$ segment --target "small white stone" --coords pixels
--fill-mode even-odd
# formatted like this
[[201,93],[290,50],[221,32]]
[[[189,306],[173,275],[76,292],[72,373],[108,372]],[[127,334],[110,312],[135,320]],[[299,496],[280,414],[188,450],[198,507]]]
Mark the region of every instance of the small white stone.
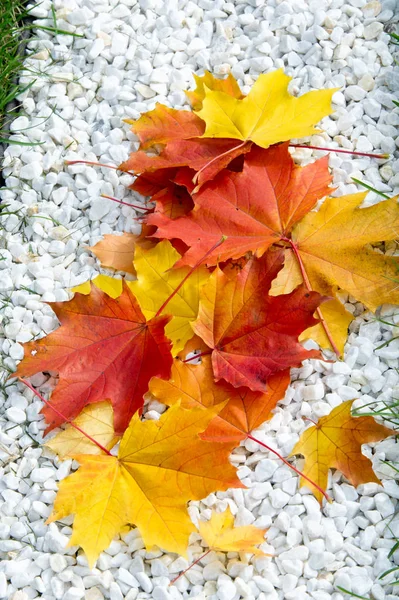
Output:
[[378,102],[371,98],[370,99],[366,99],[363,104],[364,110],[367,115],[374,119],[378,118],[381,112],[381,106]]
[[186,50],[188,55],[192,56],[201,50],[205,49],[206,48],[206,44],[202,39],[198,38],[194,38],[188,45]]
[[104,77],[102,85],[99,90],[99,94],[101,95],[103,99],[107,100],[111,100],[117,97],[120,87],[120,83],[118,77],[111,75],[113,76]]
[[149,593],[153,590],[153,585],[149,577],[143,572],[139,572],[135,574],[135,577],[139,583],[141,587],[145,592]]
[[81,598],[83,598],[85,594],[85,590],[77,587],[70,587],[63,596],[61,600],[81,600]]
[[66,20],[73,25],[77,26],[82,25],[86,25],[92,21],[95,15],[92,11],[85,7],[79,9],[75,9],[66,15]]
[[9,407],[6,411],[7,418],[14,423],[18,423],[18,424],[22,423],[26,421],[26,415],[24,411],[18,408],[14,407]]
[[24,165],[21,169],[19,174],[22,179],[30,180],[34,180],[38,178],[43,172],[43,168],[41,163],[37,162],[31,162],[31,163]]
[[52,192],[52,199],[54,203],[58,205],[62,204],[66,199],[68,195],[68,189],[65,185],[56,189]]
[[117,580],[121,581],[131,587],[135,587],[138,588],[140,584],[139,583],[138,579],[137,579],[126,569],[121,567],[118,571]]
[[233,581],[227,579],[222,581],[218,588],[217,592],[217,596],[218,600],[230,600],[236,596],[237,592],[236,586],[234,585]]
[[225,571],[223,564],[220,561],[216,560],[209,563],[204,567],[203,572],[203,577],[205,581],[216,581],[219,576]]
[[157,94],[156,93],[152,88],[147,85],[141,84],[142,83],[137,83],[135,87],[136,91],[144,97],[142,98],[144,98],[148,99],[153,97]]
[[278,467],[278,462],[268,459],[262,459],[257,465],[255,469],[255,476],[256,480],[260,482],[264,482],[271,478],[274,473]]
[[363,33],[365,40],[370,40],[375,38],[378,37],[383,30],[383,23],[382,23],[375,21],[368,25],[364,28],[364,33]]
[[271,503],[274,508],[278,509],[282,508],[287,504],[290,499],[290,496],[279,488],[272,490],[270,494]]
[[0,598],[5,599],[7,596],[7,580],[6,576],[4,572],[0,572]]
[[22,130],[24,130],[28,128],[30,123],[28,118],[24,116],[21,116],[17,118],[10,124],[10,130],[13,132],[18,132]]
[[93,43],[88,53],[88,57],[93,60],[99,56],[104,49],[105,47],[105,43],[103,39],[99,38],[97,38]]
[[283,592],[287,593],[288,592],[292,591],[296,588],[298,580],[298,577],[292,574],[287,574],[283,576],[282,586]]
[[345,92],[345,96],[351,100],[355,101],[359,101],[364,99],[366,95],[366,91],[361,87],[357,85],[351,85],[346,88]]
[[56,573],[59,573],[63,571],[67,568],[68,564],[66,558],[62,555],[57,553],[50,556],[50,566],[52,570]]
[[321,381],[317,381],[314,385],[308,385],[304,387],[302,391],[304,401],[319,400],[324,397],[325,391],[324,385]]
[[373,558],[370,552],[362,550],[353,544],[349,543],[350,542],[345,542],[343,547],[351,558],[359,565],[363,566],[370,566],[373,562]]
[[395,511],[395,506],[392,501],[386,493],[377,493],[374,498],[377,510],[379,511],[383,518],[388,518],[386,517],[392,516]]
[[104,216],[108,214],[111,209],[111,204],[109,201],[101,200],[93,200],[89,213],[89,218],[93,221],[101,220]]
[[367,92],[373,90],[375,85],[375,81],[373,77],[369,74],[366,74],[359,80],[358,85]]

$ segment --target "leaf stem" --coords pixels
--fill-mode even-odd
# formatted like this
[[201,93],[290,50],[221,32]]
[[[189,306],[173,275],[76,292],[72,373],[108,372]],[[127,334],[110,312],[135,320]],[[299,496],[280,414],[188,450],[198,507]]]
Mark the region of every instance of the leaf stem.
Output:
[[183,571],[176,577],[172,580],[170,581],[169,586],[173,585],[176,581],[180,578],[189,570],[196,564],[210,553],[212,549],[210,547],[210,549],[199,557],[193,562]]
[[187,363],[203,356],[210,355],[214,351],[210,350],[208,351],[202,352],[182,361],[183,363]]
[[193,183],[196,184],[198,183],[198,179],[201,172],[203,171],[216,161],[221,159],[223,157],[244,146],[248,143],[248,140],[244,140],[244,141],[230,149],[218,155],[212,159],[201,168],[195,175],[192,180]]
[[134,175],[136,174],[130,171],[124,171],[118,167],[117,167],[113,165],[106,164],[93,161],[79,160],[74,160],[72,161],[65,161],[64,165],[65,164],[68,166],[72,166],[78,164],[85,164],[85,165],[101,167],[108,168],[114,170],[119,170],[128,174]]
[[194,266],[190,269],[186,275],[172,293],[165,301],[158,310],[154,318],[160,316],[167,305],[170,301],[178,292],[187,280],[192,274],[211,253],[225,241],[226,236],[221,236],[223,237],[211,247],[202,258],[197,261]]
[[315,487],[326,499],[329,502],[333,501],[328,494],[324,490],[308,477],[285,459],[275,450],[249,434],[247,434],[247,438],[252,440],[273,453],[289,467]]
[[[290,239],[285,237],[279,238],[290,245],[298,263],[304,283],[308,291],[312,292],[313,290],[308,277],[301,257],[297,247],[295,243]],[[324,330],[331,346],[338,358],[341,354],[336,345],[334,341],[326,323],[319,307],[316,310],[317,315]]]
[[34,388],[30,382],[18,376],[19,381],[20,381],[34,393],[38,398],[55,412],[59,416],[65,421],[69,423],[71,426],[82,434],[93,443],[99,447],[102,451],[110,456],[113,456],[108,449],[103,446],[96,440],[88,434],[78,426],[71,420],[67,418],[59,411],[47,400]]
[[332,148],[313,146],[314,145],[293,144],[292,143],[288,146],[298,148],[306,148],[316,150],[320,150],[324,151],[331,152],[341,153],[367,157],[379,159],[387,159],[391,156],[388,154],[373,154],[349,150],[345,149]]
[[150,212],[152,209],[138,205],[128,203],[108,195],[102,194],[101,193],[101,197],[112,200],[112,201],[138,210],[142,210],[148,212]]

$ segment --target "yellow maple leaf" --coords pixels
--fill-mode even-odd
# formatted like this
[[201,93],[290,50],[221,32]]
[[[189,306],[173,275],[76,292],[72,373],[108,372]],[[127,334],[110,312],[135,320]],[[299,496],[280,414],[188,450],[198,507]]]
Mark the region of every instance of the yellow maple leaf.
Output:
[[85,295],[89,295],[91,291],[91,284],[93,284],[109,296],[114,299],[118,298],[122,294],[123,286],[123,280],[119,279],[109,276],[100,274],[92,280],[84,282],[84,283],[74,287],[69,290],[75,293],[79,293]]
[[[347,311],[343,305],[339,300],[334,298],[322,304],[319,308],[319,314],[315,314],[315,318],[320,318],[320,313],[340,354],[343,354],[345,344],[347,340],[348,328],[354,317],[351,313]],[[276,296],[291,292],[295,287],[303,282],[302,275],[297,260],[292,251],[286,248],[285,257],[284,268],[273,282],[270,294]],[[323,348],[331,348],[330,342],[327,336],[324,327],[320,324],[318,324],[306,330],[299,336],[299,341],[303,341],[311,338]],[[331,291],[327,293],[330,295]]]
[[[396,434],[396,432],[378,423],[371,417],[351,417],[352,399],[333,409],[329,415],[320,418],[317,424],[311,427],[304,432],[289,456],[301,454],[305,457],[305,464],[302,472],[324,490],[327,486],[329,468],[338,468],[354,486],[369,482],[380,483],[372,468],[372,462],[361,453],[361,444],[375,442]],[[321,492],[312,488],[314,494],[320,503],[323,497]],[[305,480],[301,478],[301,486],[307,485]]]
[[208,71],[205,71],[203,76],[193,75],[196,83],[196,87],[195,90],[185,92],[192,106],[193,110],[197,111],[202,108],[202,102],[205,96],[205,86],[210,90],[217,91],[221,91],[235,98],[242,98],[244,97],[236,80],[230,72],[226,78],[218,78]]
[[44,444],[57,454],[61,459],[70,458],[77,454],[102,454],[101,449],[87,437],[86,433],[108,450],[112,448],[120,438],[115,435],[113,424],[113,409],[110,401],[104,401],[87,405],[73,422],[78,427],[83,431],[78,430],[70,424],[67,424],[64,431],[61,432]]
[[[137,246],[134,263],[137,274],[137,281],[128,282],[129,287],[137,299],[146,318],[152,318],[186,276],[190,269],[186,267],[172,270],[172,267],[181,257],[168,240],[164,240],[151,249],[145,251]],[[209,272],[204,266],[200,266],[191,273],[187,280],[166,306],[164,314],[172,315],[172,319],[165,328],[165,333],[173,343],[173,352],[176,354],[183,349],[187,341],[193,337],[193,332],[190,323],[197,318],[199,303],[199,292],[210,276]]]
[[79,545],[84,549],[91,567],[101,552],[122,529],[128,523],[137,525],[148,550],[155,546],[186,556],[189,536],[195,528],[187,513],[187,501],[198,500],[217,490],[225,490],[231,487],[244,487],[236,476],[235,468],[228,462],[232,445],[202,441],[198,435],[225,406],[225,402],[213,408],[185,410],[176,404],[161,416],[160,420],[142,422],[136,412],[121,440],[118,457],[106,455],[98,456],[78,455],[74,457],[81,465],[79,469],[61,482],[54,506],[54,510],[47,522],[52,522],[71,514],[75,515],[72,535],[69,545]]
[[287,87],[291,77],[284,74],[284,70],[280,69],[269,73],[260,75],[254,84],[249,94],[243,99],[238,99],[224,92],[211,90],[204,84],[205,96],[202,102],[202,108],[197,115],[206,122],[206,129],[202,137],[232,138],[245,141],[253,141],[259,146],[266,148],[273,144],[295,138],[310,136],[319,131],[314,126],[318,121],[332,112],[331,105],[331,98],[337,88],[309,92],[297,98],[289,94]]
[[199,521],[198,529],[202,537],[210,549],[226,552],[245,552],[252,553],[256,555],[264,555],[265,553],[255,546],[265,541],[264,536],[267,530],[258,528],[253,525],[234,527],[234,518],[229,507],[222,513],[217,513],[213,510],[210,520],[206,521]]
[[[399,226],[399,207],[396,197],[366,208],[359,208],[367,193],[362,192],[336,198],[327,198],[318,211],[308,213],[293,229],[291,238],[297,249],[298,254],[311,287],[323,294],[333,296],[338,288],[346,291],[374,312],[383,303],[399,303],[399,258],[381,254],[366,245],[368,244],[398,239]],[[343,349],[348,325],[353,318],[338,301],[325,303],[320,309],[339,349]],[[290,250],[286,250],[285,265],[273,284],[273,295],[288,293],[303,280],[298,261]],[[317,341],[325,346],[326,339],[320,331],[319,325]],[[303,337],[313,337],[315,330],[311,334],[308,330]]]

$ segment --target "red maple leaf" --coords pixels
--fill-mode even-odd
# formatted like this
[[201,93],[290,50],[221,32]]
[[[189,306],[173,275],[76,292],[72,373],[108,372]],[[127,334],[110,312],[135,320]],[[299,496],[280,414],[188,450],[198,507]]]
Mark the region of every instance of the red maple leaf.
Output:
[[[114,424],[116,433],[122,433],[127,427],[132,416],[143,404],[143,395],[147,392],[149,379],[154,376],[169,377],[172,364],[171,344],[164,334],[164,328],[170,320],[170,316],[159,316],[146,321],[136,300],[128,287],[124,284],[122,295],[114,300],[93,285],[89,295],[76,294],[70,302],[49,303],[62,324],[59,328],[44,338],[25,345],[25,356],[18,366],[15,376],[28,377],[42,371],[54,371],[59,373],[59,381],[51,397],[51,404],[69,420],[77,416],[86,405],[110,398],[114,409]],[[47,432],[60,425],[64,421],[46,405],[42,410],[49,425]]]
[[193,329],[212,350],[212,365],[216,382],[223,378],[235,387],[246,386],[255,391],[265,392],[267,388],[267,380],[273,374],[293,366],[299,366],[302,361],[309,358],[321,358],[320,352],[315,350],[307,351],[297,340],[301,332],[319,322],[312,316],[316,309],[325,298],[316,292],[309,292],[303,284],[289,294],[277,296],[269,296],[271,283],[283,265],[284,255],[282,250],[266,252],[260,259],[252,257],[240,271],[234,266],[228,266],[223,272],[218,266],[212,274],[208,282],[202,289],[198,319],[193,324]]
[[206,182],[213,179],[221,170],[225,168],[236,158],[250,151],[252,145],[251,142],[243,144],[231,139],[194,138],[185,140],[175,140],[167,143],[159,155],[149,155],[142,151],[132,153],[128,160],[119,166],[120,170],[143,174],[163,169],[186,166],[197,172],[194,178],[197,190]]
[[199,192],[193,196],[195,207],[187,216],[172,220],[157,212],[151,215],[151,224],[158,227],[155,237],[170,239],[178,238],[191,247],[177,265],[194,265],[200,257],[207,253],[222,235],[227,236],[225,242],[207,257],[207,265],[214,265],[221,261],[238,258],[251,251],[260,256],[274,243],[287,236],[295,224],[314,207],[317,201],[331,192],[330,184],[331,178],[328,168],[328,157],[323,158],[303,168],[295,165],[288,151],[288,142],[266,149],[255,147],[246,155],[242,172],[223,171],[212,181],[203,186]]

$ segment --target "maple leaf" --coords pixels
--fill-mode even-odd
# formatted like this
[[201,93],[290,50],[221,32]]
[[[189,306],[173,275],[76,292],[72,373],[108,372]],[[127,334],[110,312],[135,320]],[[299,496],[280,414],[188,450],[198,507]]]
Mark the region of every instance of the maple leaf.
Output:
[[[102,454],[101,450],[88,436],[92,438],[108,450],[112,448],[120,438],[114,433],[113,420],[113,410],[110,401],[103,401],[86,406],[76,419],[72,422],[75,426],[67,424],[65,430],[59,433],[44,444],[58,455],[60,459],[73,458],[74,455],[81,454]],[[76,428],[79,427],[80,431]]]
[[[317,424],[311,427],[304,432],[292,451],[291,456],[301,454],[305,457],[304,474],[308,476],[323,489],[327,488],[328,468],[335,468],[341,471],[354,486],[369,482],[381,483],[373,471],[372,462],[360,452],[362,444],[379,441],[392,435],[396,435],[395,431],[377,423],[373,418],[368,416],[352,417],[350,412],[354,400],[349,400],[334,408],[329,415],[320,418]],[[317,499],[321,502],[323,497],[319,491],[312,490]],[[305,481],[301,480],[301,486],[306,485]]]
[[331,105],[332,96],[338,88],[314,91],[309,92],[298,98],[288,93],[288,84],[292,78],[284,74],[283,68],[266,74],[261,74],[253,85],[249,94],[244,99],[238,99],[225,92],[210,90],[204,84],[205,96],[202,101],[202,109],[198,111],[198,116],[207,124],[203,137],[232,138],[241,140],[243,145],[249,140],[264,148],[282,141],[309,136],[319,131],[314,126],[318,121],[332,112]]
[[89,280],[70,289],[71,292],[86,295],[86,296],[90,294],[92,289],[92,285],[94,285],[99,289],[108,295],[109,297],[114,299],[119,297],[123,291],[123,279],[118,279],[114,277],[100,274],[93,279]]
[[124,232],[122,236],[111,234],[105,234],[104,239],[88,249],[100,260],[101,266],[120,271],[124,271],[128,273],[135,274],[133,263],[134,253],[136,245],[146,248],[153,246],[154,242],[144,236],[148,233],[145,231],[138,235]]
[[205,97],[205,87],[210,90],[223,92],[235,98],[239,99],[244,97],[236,80],[230,72],[227,77],[222,79],[214,77],[209,71],[205,71],[203,76],[193,75],[196,83],[196,87],[195,90],[185,92],[192,106],[193,110],[197,111],[202,108],[202,102]]
[[200,136],[204,133],[205,123],[194,112],[174,109],[158,103],[154,110],[145,113],[137,120],[126,119],[127,123],[131,124],[131,129],[138,137],[140,141],[140,149],[147,149],[157,144],[164,144],[173,140],[182,140]]
[[214,381],[210,354],[201,356],[201,363],[183,362],[187,355],[194,351],[199,350],[206,353],[208,349],[202,340],[196,336],[187,343],[185,348],[174,361],[171,372],[171,378],[167,381],[155,377],[150,380],[149,391],[157,400],[170,406],[180,401],[183,408],[190,408],[201,406],[208,408],[227,400],[228,402],[221,412],[214,418],[200,437],[205,440],[210,441],[238,442],[246,438],[249,433],[258,427],[269,418],[278,401],[283,398],[290,381],[289,370],[282,371],[269,377],[267,381],[266,392],[254,392],[245,387],[235,388],[223,380],[218,382]]
[[[137,177],[135,182],[129,187],[145,196],[151,196],[150,200],[156,203],[156,210],[172,219],[188,214],[194,206],[191,196],[189,192],[194,188],[192,181],[195,172],[187,168],[172,168],[170,169],[162,169],[152,172],[145,172]],[[144,236],[150,236],[154,233],[155,228],[151,226],[151,214],[146,216],[146,222],[142,225],[147,230],[140,235]]]
[[[366,246],[368,244],[396,239],[399,228],[399,208],[396,197],[366,208],[359,208],[367,193],[363,192],[336,198],[327,198],[318,211],[309,213],[293,229],[291,236],[293,251],[287,250],[285,266],[276,279],[276,293],[287,293],[301,281],[304,272],[311,287],[324,294],[333,294],[337,287],[346,291],[373,311],[382,303],[399,303],[399,291],[397,283],[398,258],[381,254]],[[346,337],[347,326],[352,318],[335,299],[334,304],[328,303],[320,309],[330,329],[338,329],[336,337],[341,350]]]
[[256,545],[261,544],[265,541],[264,537],[267,529],[261,529],[251,525],[234,527],[234,517],[229,506],[223,513],[219,513],[212,511],[211,518],[207,521],[199,521],[198,528],[200,534],[211,550],[227,552],[243,552],[252,553],[257,556],[265,554]]
[[283,264],[284,251],[270,251],[259,259],[252,257],[240,271],[215,269],[206,285],[201,289],[199,317],[192,325],[194,330],[212,350],[212,363],[215,380],[224,379],[235,387],[246,386],[252,390],[265,392],[267,379],[274,373],[298,365],[306,358],[321,358],[318,351],[307,351],[297,341],[298,335],[304,330],[317,322],[312,316],[317,306],[325,299],[315,292],[308,292],[303,284],[287,295],[274,297],[268,295],[272,281]]
[[288,235],[292,228],[317,202],[331,191],[329,187],[331,179],[328,169],[328,158],[323,158],[303,168],[295,165],[288,151],[288,142],[266,150],[254,147],[245,159],[242,172],[224,171],[204,187],[194,197],[195,209],[187,216],[172,220],[161,214],[155,213],[151,216],[151,224],[159,227],[154,237],[170,239],[178,238],[191,247],[176,266],[194,265],[223,235],[227,237],[223,244],[208,256],[206,261],[208,265],[215,265],[220,261],[239,258],[249,251],[255,252],[259,256],[272,245]]
[[[347,311],[343,305],[339,300],[334,298],[323,303],[318,309],[318,315],[323,321],[303,332],[299,337],[300,342],[310,338],[318,343],[322,348],[331,348],[333,343],[340,355],[344,352],[344,348],[347,338],[348,328],[354,317],[351,313]],[[294,253],[288,247],[285,251],[285,257],[284,268],[279,273],[273,282],[270,294],[276,296],[286,293],[288,293],[303,281],[303,276]],[[332,296],[335,290],[330,290]]]
[[217,139],[195,138],[184,140],[178,140],[167,143],[159,155],[149,155],[142,151],[132,153],[127,161],[118,166],[119,170],[137,173],[153,172],[160,169],[167,169],[186,166],[197,172],[195,179],[197,185],[195,189],[196,191],[206,182],[214,178],[220,171],[226,167],[236,158],[250,151],[251,143],[239,147],[234,139]]
[[[146,321],[135,298],[125,283],[123,293],[115,300],[93,285],[90,295],[76,294],[72,301],[49,303],[62,325],[45,338],[25,344],[25,358],[19,363],[15,376],[28,377],[42,371],[57,371],[60,379],[51,397],[52,404],[68,419],[76,417],[86,405],[110,398],[114,409],[116,433],[121,433],[125,430],[133,413],[143,405],[143,394],[148,390],[148,382],[152,376],[169,377],[172,360],[169,341],[164,334],[164,329],[171,317],[163,315]],[[46,405],[42,410],[49,425],[47,432],[64,422]]]
[[52,514],[47,522],[61,519],[70,514],[75,514],[72,536],[69,545],[80,545],[86,553],[90,566],[127,523],[137,525],[148,551],[155,546],[186,556],[189,534],[196,529],[187,514],[187,501],[198,500],[217,490],[225,490],[231,487],[244,487],[236,476],[235,470],[229,462],[230,445],[205,442],[197,437],[223,405],[205,410],[201,408],[186,410],[176,404],[161,416],[160,420],[141,422],[139,416],[135,414],[120,443],[118,457],[77,455],[76,459],[81,465],[79,469],[60,483]]
[[397,284],[398,258],[378,253],[366,247],[368,244],[397,239],[399,227],[399,209],[397,196],[366,208],[359,208],[367,194],[363,192],[336,198],[327,198],[318,211],[307,214],[292,232],[292,241],[298,249],[304,267],[313,287],[324,293],[336,286],[347,291],[373,311],[383,303],[399,303],[399,292]]
[[157,171],[145,172],[137,177],[129,187],[131,189],[144,196],[152,196],[166,187],[172,182],[173,182],[178,170],[177,168],[172,168],[168,169],[161,169]]
[[194,270],[175,295],[171,297],[174,291],[189,273],[190,269],[186,267],[171,270],[172,265],[180,258],[180,254],[173,248],[169,241],[165,240],[150,250],[143,250],[137,247],[134,262],[138,280],[126,283],[137,299],[144,314],[147,319],[154,317],[157,312],[167,299],[171,298],[167,305],[166,312],[173,317],[165,327],[165,333],[172,342],[174,353],[178,353],[193,335],[190,323],[195,320],[198,314],[199,297],[200,289],[208,279],[210,274],[206,267],[200,266]]

